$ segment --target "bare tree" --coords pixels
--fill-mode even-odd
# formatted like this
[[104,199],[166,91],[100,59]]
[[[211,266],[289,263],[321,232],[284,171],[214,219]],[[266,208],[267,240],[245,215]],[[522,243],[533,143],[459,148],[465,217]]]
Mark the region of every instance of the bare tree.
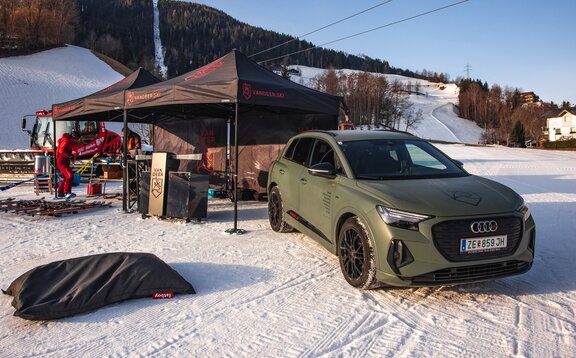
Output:
[[405,124],[405,131],[408,131],[410,129],[416,129],[423,118],[423,113],[421,109],[418,109],[415,113],[413,106],[413,104],[410,104],[410,107],[406,112],[404,116]]
[[75,34],[74,27],[77,21],[77,6],[75,0],[0,0],[0,32],[9,38],[18,39],[18,43],[22,49],[34,49],[60,45],[73,40]]

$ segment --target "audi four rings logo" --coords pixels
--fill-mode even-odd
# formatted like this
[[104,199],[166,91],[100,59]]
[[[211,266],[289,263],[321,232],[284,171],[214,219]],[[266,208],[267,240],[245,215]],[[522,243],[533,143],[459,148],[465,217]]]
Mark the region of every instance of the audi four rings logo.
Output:
[[494,220],[490,220],[488,221],[477,221],[473,222],[470,226],[471,231],[476,234],[481,233],[488,233],[497,231],[498,227],[498,223]]

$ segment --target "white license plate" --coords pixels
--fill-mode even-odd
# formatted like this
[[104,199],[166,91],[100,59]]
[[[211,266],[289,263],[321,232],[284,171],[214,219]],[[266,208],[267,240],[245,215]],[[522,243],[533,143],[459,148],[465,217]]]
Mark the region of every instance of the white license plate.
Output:
[[460,248],[460,253],[470,253],[488,251],[503,249],[507,247],[507,235],[500,235],[496,236],[477,238],[473,238],[461,239]]

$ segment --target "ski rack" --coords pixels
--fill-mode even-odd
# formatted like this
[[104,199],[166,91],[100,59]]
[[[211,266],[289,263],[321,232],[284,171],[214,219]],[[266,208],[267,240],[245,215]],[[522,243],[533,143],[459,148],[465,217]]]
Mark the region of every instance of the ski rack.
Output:
[[75,214],[81,211],[85,210],[109,207],[111,206],[112,202],[102,201],[95,201],[87,202],[82,200],[60,201],[48,201],[43,198],[32,200],[16,200],[12,197],[7,199],[0,200],[0,211],[21,214],[26,214],[32,216],[48,216],[59,217],[65,214]]

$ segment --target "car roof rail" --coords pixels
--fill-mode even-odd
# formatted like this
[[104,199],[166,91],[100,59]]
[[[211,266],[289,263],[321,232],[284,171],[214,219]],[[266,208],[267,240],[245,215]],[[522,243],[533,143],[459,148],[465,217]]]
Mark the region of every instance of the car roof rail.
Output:
[[306,133],[315,132],[320,133],[324,133],[333,137],[337,136],[335,135],[337,134],[332,131],[328,130],[310,129],[312,130],[307,130],[302,133]]
[[400,133],[406,134],[411,136],[415,136],[415,135],[411,133],[406,131],[402,131],[389,126],[383,125],[384,128],[379,128],[374,130],[379,131],[386,131]]

